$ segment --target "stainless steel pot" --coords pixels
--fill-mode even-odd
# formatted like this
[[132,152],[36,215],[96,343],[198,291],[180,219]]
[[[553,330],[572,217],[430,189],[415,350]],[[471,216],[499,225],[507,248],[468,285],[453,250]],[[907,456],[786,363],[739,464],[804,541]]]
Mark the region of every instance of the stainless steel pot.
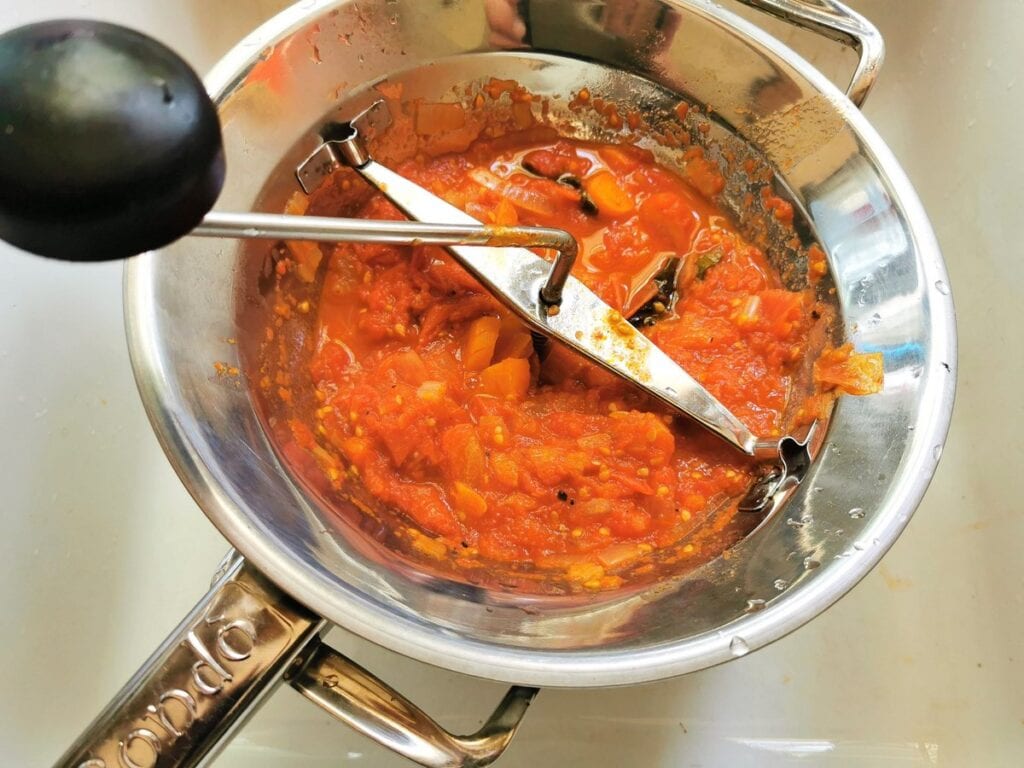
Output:
[[[643,76],[664,89],[713,106],[717,132],[737,134],[767,158],[828,253],[845,335],[860,348],[885,353],[885,388],[879,395],[839,401],[824,446],[797,492],[729,555],[684,576],[638,590],[579,598],[517,597],[425,574],[388,556],[350,521],[319,508],[278,462],[245,382],[214,375],[213,360],[242,366],[238,344],[259,293],[259,265],[230,243],[188,240],[134,260],[125,272],[128,341],[142,398],[169,459],[200,506],[241,554],[229,556],[208,594],[59,763],[82,768],[200,764],[282,678],[347,723],[424,765],[484,765],[501,754],[536,690],[528,686],[607,687],[660,679],[716,665],[773,641],[820,613],[861,579],[896,539],[920,500],[938,462],[952,409],[956,366],[953,306],[939,249],[916,195],[890,152],[857,110],[881,62],[882,42],[870,24],[832,0],[748,0],[753,5],[853,46],[862,56],[847,97],[790,50],[752,25],[705,0],[523,2],[530,44],[513,53],[479,56],[510,36],[488,27],[486,0],[305,0],[271,20],[233,49],[206,79],[223,122],[229,172],[221,206],[244,210],[274,203],[297,161],[317,143],[315,130],[346,93],[397,71],[420,93],[441,93],[457,82],[490,74],[527,78],[530,88],[565,95],[585,84],[596,93],[609,86],[576,60],[588,59]],[[319,640],[329,621],[423,662],[516,685],[477,735],[456,737]]]

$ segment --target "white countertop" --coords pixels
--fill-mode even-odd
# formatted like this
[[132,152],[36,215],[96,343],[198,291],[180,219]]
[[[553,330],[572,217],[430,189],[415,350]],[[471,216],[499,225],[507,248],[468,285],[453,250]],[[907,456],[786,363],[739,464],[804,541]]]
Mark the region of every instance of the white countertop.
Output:
[[[958,310],[961,373],[953,427],[937,476],[911,524],[880,566],[832,609],[792,635],[743,659],[680,679],[631,689],[542,692],[501,766],[779,766],[797,763],[826,766],[1018,766],[1024,753],[1024,421],[1022,417],[1024,261],[1017,225],[1024,219],[1021,125],[1024,121],[1024,3],[992,0],[861,0],[854,5],[880,26],[887,43],[887,62],[866,111],[917,186],[945,253]],[[153,436],[135,391],[122,330],[120,265],[61,266],[21,254],[0,243],[0,469],[3,485],[0,550],[0,740],[3,766],[42,765],[54,761],[204,591],[227,545],[182,489]],[[282,0],[3,0],[0,29],[59,15],[99,17],[134,26],[172,45],[203,72],[238,39],[285,4]],[[225,767],[391,765],[402,762],[282,688],[238,735],[215,764]],[[501,695],[502,687],[414,663],[335,629],[330,640],[457,731],[472,731]]]

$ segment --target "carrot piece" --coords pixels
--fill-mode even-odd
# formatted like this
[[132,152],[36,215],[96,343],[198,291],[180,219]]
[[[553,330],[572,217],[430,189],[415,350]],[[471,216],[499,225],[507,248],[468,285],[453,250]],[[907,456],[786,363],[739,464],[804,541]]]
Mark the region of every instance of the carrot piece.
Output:
[[499,361],[509,357],[522,358],[529,357],[533,350],[533,340],[531,334],[523,329],[521,325],[517,328],[508,328],[507,324],[499,336],[494,352],[494,360]]
[[478,518],[486,514],[488,504],[485,498],[468,485],[460,481],[455,481],[453,489],[453,505],[459,514],[467,518]]
[[480,373],[480,378],[484,391],[492,395],[502,398],[522,399],[529,389],[530,379],[530,365],[528,360],[523,358],[508,358],[502,361],[483,369]]
[[476,319],[470,323],[462,348],[462,359],[466,369],[470,371],[480,371],[487,367],[492,361],[501,326],[501,318],[491,315],[486,315]]
[[495,207],[492,213],[492,217],[493,223],[499,226],[515,226],[519,222],[517,209],[506,199],[502,198]]
[[584,185],[587,193],[600,212],[615,217],[624,216],[632,212],[634,208],[633,201],[619,185],[613,175],[606,171],[600,171],[584,181]]

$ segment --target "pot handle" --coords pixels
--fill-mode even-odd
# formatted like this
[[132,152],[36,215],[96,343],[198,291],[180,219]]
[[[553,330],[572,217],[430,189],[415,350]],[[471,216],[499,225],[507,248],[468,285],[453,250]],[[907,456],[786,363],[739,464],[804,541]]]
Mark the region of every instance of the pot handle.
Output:
[[509,743],[537,689],[513,687],[478,733],[467,737],[453,736],[389,687],[320,641],[329,624],[283,592],[233,551],[220,567],[209,592],[58,761],[57,768],[183,768],[205,764],[283,679],[346,723],[407,758],[433,768],[485,766],[495,760]]
[[884,42],[878,29],[865,18],[837,0],[739,0],[746,5],[760,10],[796,26],[818,33],[854,49],[859,55],[859,61],[846,92],[847,96],[857,107],[861,107],[876,79],[884,59]]
[[518,725],[539,689],[515,685],[510,688],[490,717],[475,734],[457,737],[445,730],[421,710],[366,671],[322,642],[316,646],[294,674],[290,674],[288,682],[304,696],[341,721],[386,747],[421,765],[431,768],[475,768],[488,765],[498,758],[513,737]]

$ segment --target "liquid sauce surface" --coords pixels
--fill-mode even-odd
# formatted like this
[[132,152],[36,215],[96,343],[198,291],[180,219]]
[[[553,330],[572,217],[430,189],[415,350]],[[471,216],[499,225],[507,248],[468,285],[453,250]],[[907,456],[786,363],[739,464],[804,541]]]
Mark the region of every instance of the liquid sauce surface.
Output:
[[[674,560],[720,552],[735,541],[736,500],[749,488],[757,469],[736,450],[554,343],[542,362],[526,329],[440,248],[339,244],[329,256],[316,322],[316,345],[310,368],[319,406],[312,421],[295,419],[289,424],[296,442],[312,453],[335,490],[359,482],[372,497],[411,520],[413,550],[458,569],[490,564],[552,573],[576,590],[616,588],[650,556]],[[648,152],[629,146],[551,140],[539,143],[507,138],[476,142],[464,153],[406,162],[395,170],[486,223],[556,226],[569,230],[582,246],[574,274],[629,318],[758,435],[780,435],[789,413],[816,408],[814,398],[790,404],[793,381],[819,317],[812,290],[786,291],[762,252],[744,241],[695,187],[713,186],[698,163],[699,178],[689,180],[658,166]],[[392,219],[404,218],[378,193],[353,188],[346,209],[333,214]]]

